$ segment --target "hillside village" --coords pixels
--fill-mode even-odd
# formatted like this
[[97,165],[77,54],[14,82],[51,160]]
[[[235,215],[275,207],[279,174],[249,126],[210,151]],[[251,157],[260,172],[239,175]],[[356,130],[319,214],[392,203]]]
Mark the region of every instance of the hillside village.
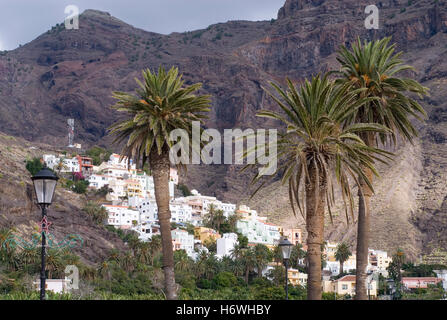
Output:
[[[191,190],[190,195],[174,197],[179,183],[179,177],[176,169],[171,167],[169,186],[173,250],[184,250],[191,259],[197,260],[201,252],[209,253],[208,246],[215,245],[216,258],[232,257],[233,251],[241,236],[247,237],[248,246],[262,244],[273,250],[282,237],[286,237],[295,245],[301,246],[303,250],[307,250],[301,228],[287,228],[269,223],[267,217],[260,216],[257,211],[242,204],[224,203],[215,197],[203,195],[196,190]],[[96,166],[90,157],[78,155],[68,159],[62,155],[44,154],[42,159],[48,167],[64,174],[81,175],[88,183],[88,188],[95,191],[106,190],[106,202],[101,205],[107,210],[108,216],[103,223],[118,229],[135,231],[141,241],[150,241],[153,236],[160,234],[154,188],[153,178],[146,171],[138,169],[132,161],[113,152],[108,160]],[[355,276],[348,274],[336,279],[336,276],[355,271],[356,265],[356,253],[352,252],[348,259],[343,264],[343,270],[340,270],[340,263],[336,258],[336,253],[339,243],[326,241],[324,249],[323,291],[343,295],[355,295]],[[387,268],[393,260],[386,251],[370,249],[368,268],[368,289],[371,297],[378,297],[378,276],[388,277]],[[205,226],[205,222],[211,211],[219,210],[225,219],[236,215],[236,232],[219,234],[216,230]],[[404,278],[403,282],[408,288],[440,283],[442,278],[428,278]],[[291,284],[305,286],[307,282],[307,274],[291,267],[288,271],[288,277]],[[261,273],[266,276],[278,263],[271,261]],[[304,258],[298,262],[304,267]],[[443,286],[447,285],[446,278]]]

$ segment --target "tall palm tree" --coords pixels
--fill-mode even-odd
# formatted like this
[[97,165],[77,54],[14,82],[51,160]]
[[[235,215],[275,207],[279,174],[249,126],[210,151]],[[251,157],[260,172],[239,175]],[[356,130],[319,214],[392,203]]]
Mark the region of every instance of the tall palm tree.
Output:
[[337,248],[335,255],[335,259],[340,262],[340,274],[342,274],[344,272],[343,267],[345,261],[348,260],[352,253],[351,252],[348,245],[347,244],[343,242],[338,245]]
[[256,259],[254,251],[252,248],[246,248],[242,250],[241,256],[241,260],[244,266],[245,276],[245,281],[248,285],[249,277],[249,273],[255,269],[256,265]]
[[[369,131],[384,131],[382,126],[366,123],[343,126],[344,122],[364,103],[371,99],[357,99],[356,94],[348,91],[346,87],[338,87],[326,77],[315,76],[311,81],[306,80],[299,90],[287,79],[288,86],[286,91],[276,84],[271,82],[279,97],[267,91],[286,115],[270,111],[260,111],[257,116],[275,119],[285,124],[287,129],[285,133],[278,133],[277,150],[278,169],[271,179],[278,173],[282,176],[282,183],[289,183],[289,197],[294,214],[296,205],[306,222],[307,234],[307,257],[309,262],[307,291],[309,300],[320,299],[322,295],[321,280],[321,247],[323,243],[325,206],[332,220],[331,208],[334,203],[334,175],[341,188],[341,192],[346,208],[349,206],[353,218],[352,205],[353,201],[348,176],[358,184],[357,176],[362,177],[369,185],[369,181],[360,168],[367,167],[373,172],[377,173],[372,164],[377,155],[387,155],[384,151],[369,147],[361,140],[357,133]],[[257,183],[263,177],[259,173],[252,182]],[[348,209],[345,209],[346,217],[349,221]],[[264,181],[257,190],[263,186],[268,181]]]
[[256,267],[258,275],[258,277],[262,277],[262,272],[265,268],[270,261],[271,263],[272,257],[272,253],[268,247],[264,245],[260,244],[257,244],[254,248],[254,252],[256,263]]
[[178,69],[173,67],[167,72],[161,66],[156,74],[148,69],[143,71],[144,82],[137,81],[140,88],[136,90],[136,95],[120,92],[115,92],[113,97],[119,101],[113,106],[117,111],[127,113],[131,118],[115,124],[110,129],[111,133],[117,135],[115,142],[119,143],[128,140],[122,151],[122,155],[135,160],[143,166],[149,163],[153,175],[155,192],[162,240],[163,262],[163,267],[165,278],[165,288],[167,299],[176,299],[177,295],[175,282],[173,252],[170,221],[171,215],[169,207],[169,177],[170,165],[169,152],[175,141],[170,140],[170,132],[175,129],[182,129],[191,134],[193,121],[200,121],[207,117],[203,114],[209,111],[209,96],[197,96],[192,94],[201,87],[200,83],[184,87],[184,82],[178,74]]
[[[396,144],[396,138],[398,134],[410,142],[417,135],[417,131],[410,121],[410,116],[420,119],[427,114],[417,101],[408,96],[409,93],[415,93],[421,96],[427,93],[428,89],[420,85],[417,81],[407,78],[400,78],[396,74],[403,71],[413,70],[411,66],[404,64],[400,57],[403,52],[395,53],[396,44],[389,45],[391,38],[386,38],[372,42],[361,43],[360,38],[350,51],[342,45],[337,58],[341,66],[341,70],[336,72],[341,78],[337,80],[338,84],[350,86],[352,90],[356,90],[358,98],[371,97],[377,98],[366,103],[350,115],[349,123],[360,123],[364,122],[375,123],[385,126],[391,130],[386,133],[366,132],[359,135],[368,147],[377,147],[380,142],[385,143]],[[360,187],[358,192],[359,200],[356,270],[356,299],[367,300],[366,279],[366,271],[368,260],[368,253],[370,222],[370,205],[373,192],[362,177],[359,177]],[[363,169],[367,178],[372,184],[373,174],[369,168],[365,167]]]

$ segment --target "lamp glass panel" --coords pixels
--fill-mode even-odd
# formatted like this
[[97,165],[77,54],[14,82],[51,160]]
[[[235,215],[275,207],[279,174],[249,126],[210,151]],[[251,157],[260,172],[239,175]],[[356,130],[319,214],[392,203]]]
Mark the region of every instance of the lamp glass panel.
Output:
[[37,179],[33,181],[37,199],[38,204],[51,204],[57,181],[56,180],[48,179]]
[[290,245],[285,245],[281,247],[284,260],[285,259],[290,259],[291,252],[292,250],[292,246]]
[[52,203],[52,201],[56,185],[57,181],[56,180],[48,179],[50,180],[45,180],[44,179],[46,188],[45,193],[45,203],[50,204]]
[[44,203],[44,185],[43,180],[34,180],[33,183],[34,183],[34,187],[37,199],[37,201],[39,204]]

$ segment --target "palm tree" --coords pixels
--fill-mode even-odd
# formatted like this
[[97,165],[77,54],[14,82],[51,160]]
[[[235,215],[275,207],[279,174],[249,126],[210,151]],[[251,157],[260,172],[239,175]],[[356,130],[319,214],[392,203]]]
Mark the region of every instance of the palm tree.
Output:
[[175,269],[179,271],[188,271],[190,268],[192,264],[192,260],[187,254],[185,250],[178,250],[174,252]]
[[344,270],[343,271],[343,266],[345,261],[348,260],[352,253],[351,252],[348,245],[347,244],[343,242],[338,245],[337,248],[335,255],[335,259],[340,262],[340,274],[343,274]]
[[154,266],[154,260],[156,256],[160,251],[162,247],[162,241],[161,236],[157,235],[153,235],[155,236],[152,236],[150,243],[149,241],[151,261],[151,265]]
[[241,254],[241,258],[240,258],[244,266],[245,276],[245,281],[248,285],[249,276],[249,273],[255,269],[256,265],[256,259],[255,255],[254,250],[250,248],[246,248],[245,250],[244,248]]
[[151,243],[149,242],[140,242],[138,248],[137,255],[138,261],[145,264],[149,264],[151,261],[152,256],[151,255]]
[[[285,133],[278,133],[277,148],[277,159],[279,164],[276,173],[270,176],[272,180],[278,174],[282,175],[282,183],[289,183],[289,197],[294,214],[296,205],[306,222],[308,251],[307,256],[309,262],[307,291],[309,300],[320,299],[322,295],[321,278],[321,247],[323,243],[325,206],[332,220],[331,208],[334,202],[334,175],[341,188],[341,193],[347,209],[348,203],[353,218],[352,204],[353,200],[348,175],[358,184],[357,175],[369,183],[361,168],[368,167],[372,172],[377,173],[372,164],[374,156],[370,153],[386,155],[384,151],[367,146],[357,134],[366,131],[384,131],[382,126],[371,124],[355,124],[343,127],[343,122],[348,118],[364,103],[370,99],[357,99],[356,93],[348,92],[347,87],[338,87],[326,77],[315,76],[309,83],[307,79],[298,91],[289,79],[287,79],[288,87],[286,92],[277,84],[271,82],[280,98],[267,91],[286,115],[286,117],[272,111],[260,111],[257,116],[275,119],[286,125],[287,129]],[[262,177],[260,172],[252,182],[257,183]],[[265,180],[255,192],[267,182]],[[349,221],[348,212],[346,208],[346,217]]]
[[105,279],[109,280],[111,279],[110,270],[110,263],[107,261],[103,261],[100,265],[98,269],[98,274],[103,278],[107,278]]
[[29,266],[33,266],[37,264],[38,260],[39,262],[40,255],[39,251],[33,248],[29,249],[24,249],[20,252],[19,257],[19,259],[21,263],[25,269]]
[[[391,38],[385,38],[372,42],[366,42],[362,45],[359,38],[357,44],[353,45],[352,52],[342,45],[337,58],[341,66],[341,70],[335,73],[342,77],[337,80],[338,84],[350,86],[352,90],[357,91],[358,98],[371,97],[377,98],[366,103],[350,115],[349,123],[360,123],[364,122],[375,123],[385,126],[390,129],[390,133],[365,132],[359,135],[368,147],[377,147],[379,142],[395,145],[397,134],[411,142],[417,133],[409,118],[413,116],[418,119],[427,114],[418,102],[409,97],[407,93],[416,93],[421,96],[427,93],[428,89],[422,86],[415,80],[397,77],[396,74],[402,71],[413,70],[411,66],[402,64],[401,56],[403,52],[395,53],[396,44],[389,45]],[[366,271],[368,260],[368,253],[370,222],[370,205],[373,192],[363,178],[359,176],[360,186],[358,194],[359,198],[358,229],[356,255],[356,300],[367,300],[366,281]],[[373,174],[369,168],[365,167],[363,169],[367,178],[372,184]]]
[[125,270],[126,272],[130,272],[134,270],[135,266],[135,261],[134,257],[130,252],[126,252],[122,257],[120,260],[120,264],[121,268]]
[[170,133],[175,129],[182,129],[191,134],[193,121],[200,121],[206,117],[203,113],[208,112],[210,100],[208,96],[197,96],[192,93],[202,87],[200,83],[189,86],[183,87],[184,82],[178,74],[178,68],[172,67],[167,73],[164,68],[160,67],[158,73],[152,72],[148,69],[143,71],[144,84],[137,80],[139,87],[136,91],[136,95],[120,92],[115,92],[113,97],[119,101],[112,107],[118,111],[127,113],[131,118],[115,124],[110,129],[111,133],[116,135],[115,144],[128,140],[122,151],[122,157],[126,156],[130,159],[136,159],[135,163],[142,161],[142,168],[148,162],[152,171],[161,232],[163,256],[163,267],[165,278],[165,289],[168,300],[177,299],[174,269],[173,251],[170,222],[171,215],[169,207],[169,181],[170,161],[169,157],[170,149],[174,143],[170,138]]
[[272,254],[270,250],[267,246],[261,244],[257,244],[254,248],[254,252],[256,263],[256,267],[258,275],[258,277],[262,277],[262,272],[265,268],[269,262],[271,262],[272,258]]
[[63,265],[62,259],[60,251],[59,251],[55,249],[49,249],[47,253],[46,258],[46,262],[48,273],[48,279],[52,279],[53,275],[57,277],[59,277],[62,272],[64,266]]
[[210,203],[207,214],[205,218],[205,226],[216,230],[220,233],[220,228],[223,223],[225,223],[226,219],[223,210],[217,209],[215,205]]
[[292,249],[291,255],[290,260],[291,258],[291,264],[293,268],[297,268],[302,267],[304,266],[299,262],[306,257],[306,252],[302,249],[303,247],[301,243],[297,243]]

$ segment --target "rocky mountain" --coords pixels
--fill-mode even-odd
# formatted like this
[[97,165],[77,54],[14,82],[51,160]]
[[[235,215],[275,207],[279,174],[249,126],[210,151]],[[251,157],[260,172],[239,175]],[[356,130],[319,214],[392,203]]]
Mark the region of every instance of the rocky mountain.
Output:
[[[103,12],[87,10],[80,17],[79,30],[66,30],[61,23],[29,43],[15,50],[2,53],[0,57],[0,131],[32,141],[58,146],[66,144],[66,118],[75,118],[76,140],[84,144],[109,146],[111,140],[105,129],[119,117],[110,108],[112,90],[133,91],[136,77],[140,77],[142,68],[178,65],[187,83],[203,82],[202,92],[212,94],[212,112],[205,126],[221,130],[233,128],[270,128],[277,124],[255,118],[256,111],[263,108],[275,108],[262,89],[271,81],[283,81],[286,76],[297,82],[314,74],[337,68],[335,55],[339,45],[352,43],[356,38],[375,39],[390,35],[404,53],[404,59],[417,69],[410,75],[431,89],[431,96],[421,101],[429,114],[427,121],[419,125],[421,134],[414,146],[402,146],[392,166],[382,168],[382,179],[377,181],[378,194],[374,200],[373,239],[381,249],[393,250],[404,244],[411,257],[430,252],[435,247],[447,248],[447,232],[444,227],[447,216],[447,188],[445,182],[447,119],[446,88],[447,78],[447,4],[445,0],[385,0],[377,2],[380,20],[378,30],[367,30],[364,25],[366,7],[371,1],[337,0],[287,0],[278,13],[278,18],[271,21],[233,21],[212,25],[202,30],[162,35],[135,28]],[[228,201],[239,202],[250,194],[250,173],[239,174],[240,166],[228,165],[190,166],[185,180],[188,186],[206,194],[213,194]],[[302,220],[293,218],[283,188],[276,182],[249,202],[251,206],[275,220],[290,224],[301,224]],[[328,237],[335,240],[344,239],[354,244],[355,229],[340,218],[335,224],[326,226]]]
[[[40,156],[44,153],[56,153],[60,151],[49,145],[27,141],[22,138],[18,138],[0,133],[0,228],[14,228],[14,235],[19,236],[26,241],[31,241],[31,234],[38,230],[38,224],[41,220],[41,210],[37,207],[32,183],[29,172],[25,169],[25,161],[33,157]],[[79,235],[83,241],[71,250],[80,256],[83,262],[90,266],[100,262],[107,258],[112,249],[126,250],[126,246],[117,235],[95,224],[91,218],[82,209],[87,201],[86,196],[77,194],[59,186],[56,190],[52,205],[47,209],[48,221],[52,223],[49,230],[57,242],[61,242],[67,235]]]

